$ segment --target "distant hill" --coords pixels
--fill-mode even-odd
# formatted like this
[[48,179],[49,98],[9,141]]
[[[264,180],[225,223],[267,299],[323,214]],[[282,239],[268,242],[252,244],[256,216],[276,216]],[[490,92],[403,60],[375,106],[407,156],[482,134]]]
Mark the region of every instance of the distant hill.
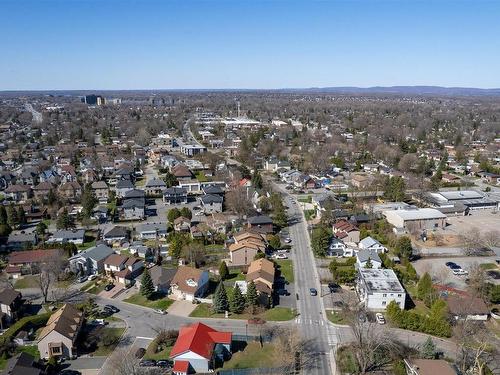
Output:
[[279,91],[294,91],[307,92],[328,93],[351,94],[373,94],[424,95],[434,95],[438,96],[442,95],[451,96],[500,96],[500,88],[486,89],[475,88],[457,87],[425,86],[391,86],[387,87],[379,86],[362,88],[358,87],[329,87],[317,88],[281,90]]

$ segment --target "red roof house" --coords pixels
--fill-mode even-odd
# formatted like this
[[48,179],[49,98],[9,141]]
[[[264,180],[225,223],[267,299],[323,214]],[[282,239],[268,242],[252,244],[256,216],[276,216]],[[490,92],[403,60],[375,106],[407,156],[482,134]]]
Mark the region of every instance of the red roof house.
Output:
[[174,361],[174,367],[173,372],[177,375],[182,375],[195,372],[208,372],[213,369],[216,361],[223,361],[230,356],[231,352],[232,332],[223,332],[217,331],[206,325],[201,323],[195,323],[195,324],[181,328],[178,338],[171,351],[170,356]]

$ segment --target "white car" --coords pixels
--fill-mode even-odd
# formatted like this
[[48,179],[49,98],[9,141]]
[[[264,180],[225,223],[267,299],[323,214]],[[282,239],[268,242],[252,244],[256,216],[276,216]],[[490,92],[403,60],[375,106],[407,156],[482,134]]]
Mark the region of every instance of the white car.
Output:
[[385,324],[386,322],[384,317],[382,313],[376,313],[376,320],[378,324]]
[[286,238],[285,237],[284,242],[288,244],[292,242],[291,238]]
[[454,275],[460,276],[464,275],[468,275],[468,271],[466,271],[462,269],[455,269],[452,271]]
[[202,211],[197,211],[199,212],[195,212],[194,215],[195,216],[204,216],[204,212]]
[[280,254],[276,254],[275,257],[277,259],[288,259],[288,256],[287,255],[283,253],[278,253]]
[[97,275],[91,275],[88,277],[89,278],[87,279],[91,281],[97,278]]
[[154,312],[158,314],[164,315],[167,314],[167,311],[162,309],[154,309]]

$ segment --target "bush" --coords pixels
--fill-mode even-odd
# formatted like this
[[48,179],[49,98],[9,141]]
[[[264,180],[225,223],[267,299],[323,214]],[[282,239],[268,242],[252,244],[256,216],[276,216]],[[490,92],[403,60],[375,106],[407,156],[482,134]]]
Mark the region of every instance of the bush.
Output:
[[2,346],[11,341],[16,336],[19,331],[24,330],[28,330],[31,328],[38,328],[46,324],[51,315],[51,313],[42,314],[33,316],[29,316],[22,318],[15,323],[8,329],[4,333],[0,338],[0,345]]

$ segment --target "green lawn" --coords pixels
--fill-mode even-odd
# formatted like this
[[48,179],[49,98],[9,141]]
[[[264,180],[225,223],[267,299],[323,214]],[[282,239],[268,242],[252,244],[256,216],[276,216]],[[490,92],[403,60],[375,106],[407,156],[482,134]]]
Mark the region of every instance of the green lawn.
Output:
[[297,198],[298,201],[304,203],[311,203],[312,201],[312,197],[310,196],[301,196]]
[[116,340],[116,342],[110,345],[104,345],[100,339],[97,348],[93,354],[93,356],[107,356],[113,352],[115,348],[118,344],[119,338],[121,338],[126,328],[115,328],[107,327],[103,329],[101,337],[108,335]]
[[168,346],[159,352],[153,353],[151,352],[157,348],[156,344],[153,340],[149,345],[144,356],[144,359],[154,360],[158,361],[159,360],[165,360],[169,358],[172,347],[173,346]]
[[35,275],[27,275],[22,278],[17,280],[14,284],[14,288],[16,289],[37,288],[39,287],[37,281],[37,276]]
[[262,348],[258,342],[250,342],[244,349],[243,351],[237,352],[232,355],[232,358],[224,363],[223,369],[233,369],[256,368],[265,368],[276,367],[275,349],[273,345],[266,343]]
[[98,294],[103,291],[107,283],[103,281],[99,283],[96,282],[99,280],[94,280],[89,282],[79,289],[82,291],[85,291],[89,293],[97,295]]
[[275,261],[279,266],[280,268],[281,274],[289,283],[294,282],[293,264],[291,259],[280,259]]
[[94,240],[86,242],[85,242],[81,245],[77,245],[78,250],[83,250],[87,249],[91,247],[94,247],[96,243],[96,242],[95,238]]
[[494,263],[482,263],[484,264],[480,264],[480,267],[484,270],[488,270],[497,269],[498,266]]
[[233,269],[235,270],[230,270],[229,276],[224,280],[229,281],[231,281],[234,286],[234,281],[242,281],[246,279],[246,275],[241,272],[241,270]]
[[40,353],[39,353],[37,345],[33,345],[31,346],[20,346],[16,348],[17,352],[24,352],[30,354],[37,360],[40,358]]
[[308,221],[314,219],[315,217],[316,211],[314,210],[304,210],[305,219]]
[[161,298],[149,300],[138,292],[130,297],[123,301],[126,302],[155,309],[168,309],[174,301],[167,298]]
[[328,320],[335,324],[347,324],[347,321],[342,313],[342,312],[335,311],[331,310],[327,310],[327,316]]
[[207,182],[208,180],[208,179],[204,173],[203,172],[199,172],[195,174],[196,179],[200,182]]
[[[267,310],[259,314],[253,315],[246,313],[239,314],[235,314],[229,313],[228,319],[238,319],[247,320],[253,317],[259,317],[267,321],[285,321],[293,319],[296,316],[295,311],[289,308],[281,307],[278,306]],[[190,315],[190,317],[203,318],[223,318],[225,314],[217,314],[212,312],[210,304],[200,303]]]

